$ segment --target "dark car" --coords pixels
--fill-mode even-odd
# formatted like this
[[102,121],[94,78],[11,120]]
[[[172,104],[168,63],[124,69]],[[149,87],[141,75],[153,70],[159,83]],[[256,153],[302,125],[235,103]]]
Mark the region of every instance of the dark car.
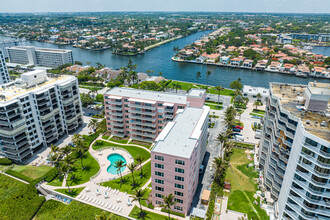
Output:
[[241,132],[241,129],[237,128],[233,128],[232,131],[239,132]]

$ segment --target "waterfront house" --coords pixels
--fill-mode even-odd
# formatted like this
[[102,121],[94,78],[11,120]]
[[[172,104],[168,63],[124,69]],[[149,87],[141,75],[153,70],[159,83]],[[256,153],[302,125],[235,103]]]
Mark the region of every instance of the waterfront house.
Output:
[[326,70],[326,68],[322,67],[315,67],[314,70],[313,75],[319,77],[325,77],[323,76],[327,75]]
[[243,62],[244,58],[242,57],[236,57],[238,58],[234,58],[230,59],[230,65],[235,66],[240,66],[240,63]]
[[222,56],[221,58],[220,56],[220,63],[224,65],[227,65],[229,61],[230,57],[226,56]]
[[214,63],[219,59],[220,55],[221,54],[216,53],[212,54],[208,54],[204,53],[201,55],[204,56],[207,58],[206,62],[213,63]]
[[228,52],[236,51],[237,49],[238,48],[234,46],[230,46],[225,50]]
[[310,75],[310,72],[309,67],[303,64],[304,65],[298,65],[297,71],[296,75],[299,76],[306,76]]
[[200,56],[197,58],[196,57],[196,61],[203,63],[207,58],[206,56],[202,55]]
[[182,49],[178,54],[179,58],[185,60],[189,57],[191,57],[193,55],[193,51],[192,51],[189,49],[185,50],[187,49]]
[[243,67],[252,68],[253,64],[253,60],[249,59],[245,59],[243,63]]
[[281,64],[282,63],[278,62],[273,61],[272,63],[271,61],[271,63],[268,67],[267,66],[268,70],[274,71],[278,71],[281,66]]
[[244,85],[243,90],[243,95],[244,97],[255,98],[257,97],[257,94],[259,94],[264,98],[270,97],[269,96],[269,89],[268,89],[261,87],[253,87],[248,85]]
[[256,65],[255,68],[257,70],[264,70],[266,68],[267,60],[259,60]]
[[283,70],[285,72],[292,73],[296,71],[295,68],[296,67],[292,64],[286,63],[285,65],[284,63]]

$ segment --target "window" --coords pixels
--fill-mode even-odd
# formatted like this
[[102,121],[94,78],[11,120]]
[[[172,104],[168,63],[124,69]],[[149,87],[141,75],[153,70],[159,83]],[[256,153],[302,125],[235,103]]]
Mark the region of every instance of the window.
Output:
[[162,156],[155,155],[155,159],[157,160],[164,161],[164,157]]
[[155,182],[159,184],[164,184],[164,180],[156,179],[155,178]]
[[155,163],[155,167],[160,169],[164,169],[164,165],[162,164]]
[[175,175],[175,180],[182,181],[183,182],[184,181],[184,177],[176,176]]
[[325,174],[326,175],[330,173],[330,169],[322,168],[317,165],[316,164],[314,170],[319,173],[321,174]]
[[155,186],[157,187],[154,188],[158,191],[164,192],[164,188],[162,187]]
[[302,147],[302,152],[307,155],[314,157],[315,153],[314,155],[314,152],[313,152],[308,149],[304,147]]
[[156,193],[155,196],[158,198],[162,198],[164,197],[160,194]]
[[157,206],[158,205],[162,205],[164,203],[161,201],[156,201]]
[[312,139],[306,138],[305,143],[307,143],[309,145],[316,147],[317,146],[317,142],[313,141]]
[[322,164],[326,165],[330,165],[330,159],[325,158],[321,156],[318,156],[318,157],[317,161],[321,163]]
[[185,165],[185,161],[180,160],[176,159],[175,162],[175,164],[184,165]]
[[184,106],[177,106],[177,109],[184,109]]
[[179,211],[182,211],[184,209],[182,207],[178,206],[174,206],[174,210],[175,209]]
[[180,189],[184,189],[184,186],[180,184],[175,183],[175,187]]
[[158,118],[163,118],[163,115],[158,115]]
[[164,177],[164,173],[162,172],[155,171],[155,175],[158,176]]
[[177,203],[181,203],[182,205],[183,201],[183,200],[175,198],[175,200]]
[[184,169],[179,168],[175,168],[175,172],[180,173],[184,173]]
[[153,106],[149,103],[145,103],[144,106],[152,107],[150,106]]
[[158,103],[158,106],[161,107],[164,105],[162,103]]
[[183,196],[183,193],[181,192],[175,191],[175,195],[182,196]]
[[157,122],[161,124],[164,122],[160,120]]

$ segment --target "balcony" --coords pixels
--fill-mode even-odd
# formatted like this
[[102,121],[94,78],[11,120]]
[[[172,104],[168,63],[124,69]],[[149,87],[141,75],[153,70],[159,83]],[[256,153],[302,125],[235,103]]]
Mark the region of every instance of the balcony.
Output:
[[115,112],[110,112],[109,111],[110,115],[114,116],[118,116],[122,117],[124,114],[123,113]]
[[148,142],[152,143],[153,141],[153,139],[149,138],[144,138],[132,135],[131,138],[134,140]]
[[68,130],[71,131],[75,129],[77,125],[76,123],[72,123],[72,124],[68,126]]
[[111,127],[111,131],[124,132],[124,128],[121,128]]
[[135,113],[145,115],[156,116],[157,112],[142,111],[130,109],[129,112],[131,113]]
[[118,107],[120,106],[111,106],[111,105],[107,108],[110,110],[115,110],[122,111],[123,109],[123,107],[122,106]]
[[42,113],[40,117],[41,119],[42,120],[46,120],[53,116],[53,112],[50,111],[50,112],[43,114]]
[[4,127],[0,128],[0,134],[6,135],[9,136],[13,136],[20,132],[21,131],[22,131],[26,128],[25,123],[18,125],[17,127],[12,129],[13,128]]
[[174,116],[174,114],[164,114],[165,119],[166,118],[170,118],[171,120]]
[[130,108],[131,107],[145,109],[152,110],[156,110],[157,107],[155,106],[153,106],[139,105],[131,103],[129,103]]
[[111,122],[109,123],[113,126],[117,126],[122,127],[125,125],[123,123]]
[[125,134],[123,132],[111,131],[111,133],[115,136],[121,137],[125,137]]
[[67,98],[63,98],[63,104],[66,104],[74,102],[73,101],[73,97],[71,96]]
[[174,112],[174,108],[164,108],[164,112],[169,112],[173,113]]
[[51,136],[51,137],[46,139],[46,141],[48,144],[51,143],[56,139],[58,138],[56,137],[58,136],[55,135]]
[[131,125],[130,128],[132,129],[146,131],[154,133],[158,130],[155,129],[148,128],[136,126]]
[[131,124],[136,124],[145,126],[154,127],[155,128],[156,127],[156,123],[149,123],[138,121],[131,121]]
[[112,117],[110,117],[110,120],[113,121],[123,122],[124,120],[124,118]]
[[132,129],[131,134],[133,134],[147,137],[154,138],[156,137],[156,134],[147,133],[139,131],[133,130]]

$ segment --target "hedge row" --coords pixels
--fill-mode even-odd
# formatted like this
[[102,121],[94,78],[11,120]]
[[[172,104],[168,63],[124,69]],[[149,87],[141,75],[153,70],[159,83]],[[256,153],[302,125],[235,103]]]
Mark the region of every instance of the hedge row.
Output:
[[13,164],[13,161],[7,158],[0,158],[0,165],[9,165]]
[[29,183],[31,183],[31,185],[35,185],[41,181],[44,180],[48,182],[52,181],[58,174],[58,172],[56,168],[53,168],[50,170],[42,176],[36,179],[33,179],[22,174],[18,172],[11,170],[10,169],[6,171],[6,173],[20,179],[25,181]]
[[[185,214],[181,213],[175,212],[171,210],[170,213],[171,214],[179,216],[185,218]],[[162,208],[161,211],[167,213],[168,213],[168,210],[164,208]]]
[[13,170],[10,169],[5,172],[6,173],[17,178],[25,181],[29,183],[30,183],[34,180],[33,179],[22,174]]

